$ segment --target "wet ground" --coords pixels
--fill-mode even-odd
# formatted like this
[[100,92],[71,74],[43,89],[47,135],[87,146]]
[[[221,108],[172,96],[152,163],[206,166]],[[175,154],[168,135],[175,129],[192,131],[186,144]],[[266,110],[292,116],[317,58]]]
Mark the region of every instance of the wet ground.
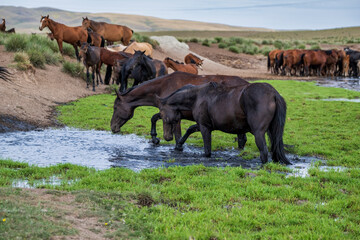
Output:
[[328,87],[332,87],[348,89],[349,90],[360,91],[360,78],[349,78],[338,77],[334,78],[325,78],[317,80],[317,85],[319,86]]
[[[257,169],[261,167],[261,162],[259,158],[249,160],[245,160],[238,156],[240,152],[236,149],[224,151],[213,151],[212,158],[207,158],[203,157],[203,149],[196,147],[185,145],[183,152],[175,151],[173,145],[163,145],[155,146],[146,139],[135,135],[114,135],[107,131],[81,130],[69,128],[63,128],[61,129],[49,129],[38,131],[16,132],[4,133],[0,134],[0,158],[5,159],[10,159],[40,166],[47,166],[62,163],[68,163],[81,165],[95,168],[99,170],[106,169],[113,167],[123,167],[138,171],[147,168],[153,168],[175,166],[184,166],[196,164],[202,164],[206,166],[210,166],[223,167],[228,166],[235,167],[239,166],[250,169]],[[312,157],[303,157],[287,154],[288,159],[294,164],[290,167],[305,176],[312,162],[320,160]]]

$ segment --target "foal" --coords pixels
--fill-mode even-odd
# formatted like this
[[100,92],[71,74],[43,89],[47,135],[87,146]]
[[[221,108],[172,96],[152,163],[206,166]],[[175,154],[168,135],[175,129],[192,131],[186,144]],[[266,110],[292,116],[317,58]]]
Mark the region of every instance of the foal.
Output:
[[89,67],[93,68],[92,69],[92,73],[93,91],[95,91],[95,76],[94,72],[96,71],[97,79],[97,85],[99,85],[99,79],[100,77],[100,82],[103,83],[100,72],[100,48],[95,46],[91,46],[87,43],[83,43],[81,46],[79,56],[80,54],[80,58],[83,58],[83,63],[85,66],[87,71],[86,76],[87,74],[87,88],[89,88],[90,79],[89,78]]
[[197,75],[198,74],[198,70],[196,64],[187,64],[181,63],[172,59],[168,57],[163,61],[166,66],[167,67],[172,69],[175,71],[180,71],[195,74]]

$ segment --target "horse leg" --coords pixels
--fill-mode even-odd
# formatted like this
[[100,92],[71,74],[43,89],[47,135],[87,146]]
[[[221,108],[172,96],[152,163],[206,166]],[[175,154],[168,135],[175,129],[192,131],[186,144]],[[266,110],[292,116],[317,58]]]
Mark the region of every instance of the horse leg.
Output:
[[202,136],[204,144],[205,157],[211,157],[211,130],[203,125],[199,125],[199,126]]
[[158,114],[153,115],[151,119],[151,135],[153,144],[157,145],[158,143],[159,145],[160,140],[161,139],[157,138],[156,126],[156,122],[160,119],[161,119],[160,113],[156,113]]
[[86,66],[86,77],[87,77],[86,81],[87,83],[87,87],[85,88],[89,88],[89,81],[90,81],[89,77],[90,79],[89,68],[90,67]]
[[97,73],[100,79],[100,83],[103,84],[103,81],[101,76],[101,72],[102,62],[100,61],[97,67]]
[[62,40],[61,39],[57,39],[57,41],[60,53],[63,55],[63,49]]
[[92,76],[93,90],[95,93],[95,66],[92,66]]
[[185,134],[179,139],[180,140],[176,142],[175,150],[182,151],[183,149],[183,145],[187,139],[192,133],[200,131],[199,127],[196,123],[195,125],[190,126],[187,130]]
[[75,50],[76,57],[78,61],[79,63],[80,61],[80,59],[78,49],[76,44],[73,45],[73,46]]
[[238,148],[241,150],[243,150],[245,145],[247,141],[247,139],[246,134],[237,134]]
[[260,152],[260,157],[262,164],[263,164],[267,163],[268,159],[268,151],[265,138],[265,132],[261,131],[257,131],[254,133],[255,139],[255,141],[258,148]]
[[174,130],[173,128],[173,132],[175,137],[176,144],[178,143],[182,136],[181,131],[181,119],[176,125]]

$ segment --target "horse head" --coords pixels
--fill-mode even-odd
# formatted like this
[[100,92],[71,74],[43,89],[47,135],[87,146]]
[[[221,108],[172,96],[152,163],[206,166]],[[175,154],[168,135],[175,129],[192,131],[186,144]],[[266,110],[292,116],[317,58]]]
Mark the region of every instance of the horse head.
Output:
[[41,16],[39,30],[41,31],[46,27],[48,27],[50,22],[49,15],[45,16]]
[[171,141],[173,138],[173,134],[175,130],[181,119],[181,113],[173,106],[169,104],[167,104],[167,98],[162,99],[156,95],[156,105],[159,106],[161,119],[163,120],[163,136],[166,141]]
[[134,112],[134,108],[130,107],[130,106],[125,100],[123,94],[122,95],[117,91],[119,90],[115,90],[117,97],[115,100],[114,105],[114,110],[113,115],[111,121],[111,129],[113,133],[117,133],[120,132],[121,127],[130,119],[133,117]]
[[54,37],[53,33],[47,33],[48,38],[52,41],[54,40]]
[[82,26],[85,30],[89,28],[90,30],[91,28],[90,24],[91,26],[91,21],[89,20],[87,16],[84,18],[83,16]]
[[128,68],[130,69],[134,69],[138,64],[143,63],[145,54],[145,51],[141,51],[135,50],[134,54],[133,55],[129,60],[127,64]]
[[90,44],[86,42],[82,43],[79,51],[79,55],[80,59],[83,58],[85,59],[86,55],[87,51],[88,53],[88,49],[90,45]]

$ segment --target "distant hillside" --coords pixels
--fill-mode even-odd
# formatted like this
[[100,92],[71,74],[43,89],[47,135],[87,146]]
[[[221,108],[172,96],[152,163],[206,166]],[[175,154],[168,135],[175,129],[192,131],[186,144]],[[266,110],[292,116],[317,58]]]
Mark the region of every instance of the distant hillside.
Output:
[[170,20],[153,17],[142,16],[138,15],[132,15],[109,13],[87,13],[73,12],[50,8],[30,8],[6,6],[0,6],[0,18],[5,18],[7,23],[7,28],[15,28],[17,32],[22,32],[26,33],[35,32],[39,32],[39,23],[41,15],[48,15],[54,20],[70,26],[81,26],[82,18],[86,16],[91,19],[97,21],[101,21],[129,26],[131,28],[135,31],[144,31],[148,32],[159,31],[191,31],[195,30],[212,31],[272,31],[264,28],[255,28],[237,27],[221,24],[207,23],[203,22],[180,20]]

